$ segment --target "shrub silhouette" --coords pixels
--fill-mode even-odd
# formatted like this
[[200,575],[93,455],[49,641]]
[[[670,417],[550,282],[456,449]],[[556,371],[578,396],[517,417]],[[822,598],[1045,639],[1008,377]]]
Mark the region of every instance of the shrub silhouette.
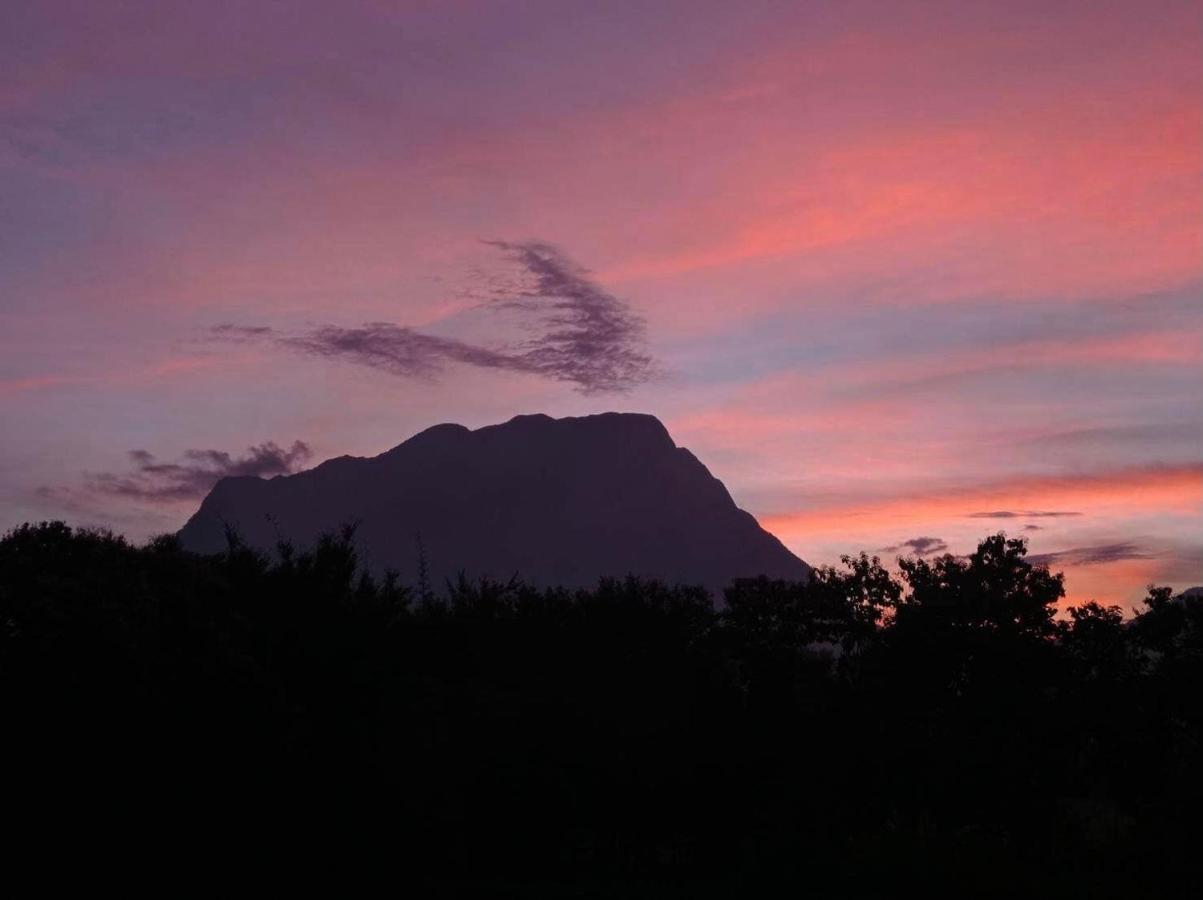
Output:
[[1200,800],[1203,602],[1156,587],[1134,619],[1092,602],[1055,616],[1062,578],[1028,562],[1024,542],[990,535],[967,558],[901,559],[897,578],[875,556],[848,557],[802,584],[752,578],[731,584],[717,608],[703,589],[627,578],[576,591],[460,577],[440,591],[362,575],[350,527],[301,550],[283,545],[270,560],[229,535],[227,551],[207,558],[185,553],[171,536],[136,547],[118,536],[54,523],[18,527],[0,540],[0,683],[4,685],[5,814],[28,835],[53,834],[52,853],[133,844],[144,854],[204,855],[205,834],[256,853],[283,841],[294,865],[313,848],[324,858],[353,844],[362,864],[454,894],[488,888],[513,896],[589,895],[726,896],[780,882],[860,893],[954,889],[965,893],[1146,894],[1190,874]]

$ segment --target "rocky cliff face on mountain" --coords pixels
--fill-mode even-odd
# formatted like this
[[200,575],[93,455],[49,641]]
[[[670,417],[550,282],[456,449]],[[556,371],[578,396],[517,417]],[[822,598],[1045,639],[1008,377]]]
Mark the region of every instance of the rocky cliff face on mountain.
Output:
[[227,523],[249,544],[271,552],[282,538],[302,547],[345,523],[358,523],[356,538],[368,568],[378,573],[392,568],[408,584],[417,581],[419,534],[433,586],[460,573],[506,579],[515,574],[536,585],[590,586],[601,576],[635,575],[703,585],[717,592],[733,578],[764,574],[774,578],[805,579],[811,569],[735,504],[722,483],[688,450],[676,446],[664,426],[650,415],[608,413],[578,418],[555,419],[542,415],[520,416],[506,423],[473,430],[453,424],[437,425],[374,458],[337,457],[302,473],[265,480],[251,477],[225,478],[217,484],[179,534],[184,547],[203,553],[224,550]]

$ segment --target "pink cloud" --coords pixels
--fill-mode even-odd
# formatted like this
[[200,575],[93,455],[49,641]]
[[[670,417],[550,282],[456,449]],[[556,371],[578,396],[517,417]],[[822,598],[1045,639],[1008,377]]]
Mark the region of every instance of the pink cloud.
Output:
[[[1015,55],[1031,42],[972,18],[953,25],[957,40],[921,41],[906,24],[884,22],[882,32],[814,41],[789,28],[755,55],[732,51],[696,88],[548,118],[423,130],[421,140],[408,140],[405,120],[382,110],[325,144],[262,128],[231,147],[200,147],[105,176],[175,216],[179,234],[105,249],[139,265],[136,284],[110,277],[103,286],[108,302],[317,310],[336,301],[364,316],[402,306],[418,324],[461,307],[451,292],[420,283],[413,273],[447,274],[477,238],[546,235],[592,261],[600,279],[644,297],[651,324],[703,330],[751,313],[849,295],[897,303],[991,296],[1038,298],[1143,292],[1181,285],[1203,275],[1197,249],[1202,238],[1201,108],[1179,81],[1199,67],[1177,48],[1149,72],[1124,56],[1086,61],[1092,79],[1055,68],[1022,70]],[[1049,33],[1081,41],[1081,23],[1055,22]],[[1000,82],[997,72],[1015,57],[1009,80]],[[957,76],[957,71],[992,73],[992,80]]]

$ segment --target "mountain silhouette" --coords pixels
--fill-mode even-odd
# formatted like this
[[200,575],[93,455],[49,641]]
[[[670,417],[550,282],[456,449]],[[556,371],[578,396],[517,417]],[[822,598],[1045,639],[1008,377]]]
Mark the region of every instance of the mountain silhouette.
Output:
[[436,425],[375,458],[339,457],[297,474],[272,478],[228,477],[219,481],[178,535],[185,548],[208,554],[224,550],[227,524],[250,546],[272,552],[282,539],[302,548],[345,523],[357,523],[356,540],[368,568],[375,572],[393,570],[410,583],[417,580],[420,556],[435,588],[460,574],[506,579],[515,574],[536,585],[593,586],[600,577],[633,575],[701,585],[717,592],[734,578],[759,575],[796,580],[807,579],[811,569],[736,505],[722,483],[687,449],[676,446],[663,424],[651,415],[607,413],[576,418],[527,415],[476,430],[453,424]]

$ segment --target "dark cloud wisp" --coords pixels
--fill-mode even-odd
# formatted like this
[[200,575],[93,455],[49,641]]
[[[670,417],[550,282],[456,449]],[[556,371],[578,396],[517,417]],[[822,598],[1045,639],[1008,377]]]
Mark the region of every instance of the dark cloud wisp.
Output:
[[522,314],[528,337],[515,346],[492,347],[427,333],[396,323],[374,322],[351,328],[324,324],[299,333],[283,333],[266,326],[250,326],[228,323],[210,329],[213,339],[241,343],[268,341],[286,349],[321,358],[343,360],[403,377],[436,378],[448,364],[527,373],[569,383],[582,394],[625,392],[654,378],[658,370],[654,361],[645,351],[643,323],[623,302],[596,284],[587,272],[550,244],[534,241],[521,243],[493,242],[520,271],[517,284],[494,287],[483,309],[512,310]]
[[648,380],[654,373],[653,360],[642,350],[643,324],[623,302],[597,285],[584,270],[551,245],[540,242],[490,242],[503,251],[527,275],[528,283],[514,292],[504,292],[492,302],[533,314],[542,326],[542,333],[528,341],[519,356],[527,370],[555,379],[573,382],[585,393],[620,391]]
[[947,552],[949,548],[946,542],[939,538],[921,536],[904,541],[898,544],[881,548],[882,552],[892,553],[901,552],[909,552],[917,556],[922,557]]
[[311,355],[334,359],[342,359],[404,377],[431,377],[439,373],[447,362],[454,362],[487,368],[523,370],[520,361],[507,355],[453,339],[425,334],[410,328],[377,321],[353,328],[322,326],[298,335],[276,337],[281,346]]
[[221,478],[237,476],[268,477],[292,473],[300,469],[311,456],[310,448],[303,441],[295,441],[287,450],[270,441],[248,448],[246,454],[239,456],[216,450],[189,450],[176,462],[162,462],[146,450],[129,451],[131,470],[124,473],[94,473],[86,476],[86,487],[92,493],[153,502],[167,502],[197,499],[204,496]]
[[966,514],[966,518],[985,519],[1039,518],[1074,517],[1084,515],[1080,512],[1072,511],[1008,510],[998,510],[996,511],[985,511]]
[[1125,560],[1154,558],[1152,554],[1129,541],[1110,544],[1089,546],[1042,554],[1034,554],[1027,557],[1028,561],[1034,565],[1093,565],[1110,563]]

